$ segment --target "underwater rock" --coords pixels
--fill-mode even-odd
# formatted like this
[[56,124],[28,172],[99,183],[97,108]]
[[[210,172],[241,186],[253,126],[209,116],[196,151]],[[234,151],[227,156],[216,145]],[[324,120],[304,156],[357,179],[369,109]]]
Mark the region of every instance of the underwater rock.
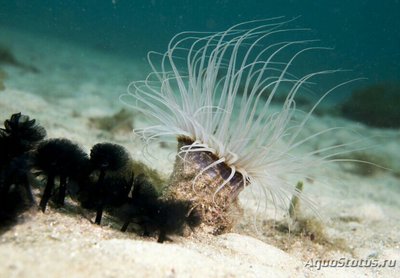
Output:
[[116,113],[111,116],[99,117],[93,117],[89,118],[89,122],[90,126],[98,129],[112,133],[120,131],[125,132],[130,132],[133,128],[133,113],[129,112],[125,109],[121,109],[120,111]]
[[32,65],[27,64],[22,62],[17,59],[14,55],[7,47],[0,45],[0,64],[4,64],[14,66],[33,73],[40,73],[39,69]]
[[0,69],[0,91],[5,90],[5,88],[4,81],[7,75],[6,74],[3,70]]
[[358,121],[370,126],[384,128],[400,128],[400,110],[398,106],[400,102],[400,84],[387,84],[383,83],[381,84],[376,84],[360,89],[354,91],[349,99],[346,100],[340,107],[342,114],[347,118],[353,120]]

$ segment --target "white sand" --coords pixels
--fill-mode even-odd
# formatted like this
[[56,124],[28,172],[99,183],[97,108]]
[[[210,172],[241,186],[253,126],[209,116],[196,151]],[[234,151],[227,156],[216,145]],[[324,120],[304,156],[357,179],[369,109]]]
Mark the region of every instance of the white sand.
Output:
[[[94,215],[67,214],[65,209],[60,210],[50,209],[44,215],[35,208],[23,215],[21,222],[0,236],[0,277],[396,277],[400,277],[400,132],[367,128],[345,120],[325,116],[311,120],[306,132],[310,133],[335,125],[345,126],[367,137],[374,148],[365,152],[382,160],[382,164],[392,168],[398,173],[378,169],[371,175],[359,175],[352,170],[351,165],[335,166],[326,170],[314,169],[313,174],[314,180],[306,182],[305,189],[316,204],[329,240],[344,239],[346,248],[338,250],[312,241],[307,237],[299,237],[262,229],[256,233],[253,224],[256,201],[249,192],[244,192],[241,197],[244,213],[236,229],[230,234],[215,236],[199,233],[186,238],[176,237],[172,243],[158,244],[153,238],[141,238],[133,234],[124,234],[106,224],[102,227],[95,226],[87,219]],[[174,144],[165,147],[154,146],[155,159],[147,162],[141,154],[142,144],[131,139],[131,135],[123,131],[112,134],[90,126],[89,117],[109,116],[123,108],[117,99],[131,80],[144,78],[142,61],[126,60],[50,38],[41,38],[0,28],[0,43],[8,45],[20,61],[37,66],[41,73],[35,74],[10,66],[0,65],[8,74],[5,91],[0,91],[0,119],[6,119],[13,113],[21,111],[37,119],[48,130],[48,137],[67,137],[81,144],[87,151],[97,142],[112,141],[123,145],[129,149],[133,157],[144,161],[166,176],[171,169],[174,156]],[[356,259],[397,260],[397,268],[324,268],[320,270],[304,266],[309,259]],[[328,145],[355,140],[356,136],[350,132],[341,132],[332,137],[326,138],[324,143]],[[261,220],[281,219],[268,211]],[[134,115],[134,125],[144,124],[140,115]],[[321,142],[315,142],[304,149],[317,148]]]

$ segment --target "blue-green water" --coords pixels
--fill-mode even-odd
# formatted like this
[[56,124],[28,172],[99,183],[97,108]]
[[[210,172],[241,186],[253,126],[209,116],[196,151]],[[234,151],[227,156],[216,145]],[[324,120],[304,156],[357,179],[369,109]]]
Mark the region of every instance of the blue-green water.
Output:
[[1,0],[0,5],[0,25],[56,36],[79,42],[100,49],[125,55],[144,57],[147,51],[165,49],[167,43],[174,34],[187,30],[215,31],[224,29],[238,22],[284,15],[290,18],[301,15],[294,25],[312,28],[316,38],[320,38],[323,45],[335,47],[335,55],[330,62],[339,67],[353,69],[359,75],[367,77],[371,83],[382,81],[400,81],[400,1],[391,0],[385,1],[364,0],[346,1],[301,1],[297,0],[253,1],[204,0],[200,1],[120,0],[104,0],[100,1],[90,0],[71,0],[67,1],[53,0],[34,1],[28,0],[9,1]]

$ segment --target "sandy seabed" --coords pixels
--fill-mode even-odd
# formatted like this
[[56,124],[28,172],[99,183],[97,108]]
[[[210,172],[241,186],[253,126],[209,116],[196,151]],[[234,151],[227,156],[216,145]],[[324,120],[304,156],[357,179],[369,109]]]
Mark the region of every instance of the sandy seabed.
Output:
[[[378,169],[368,174],[360,174],[356,166],[336,165],[324,170],[315,169],[313,173],[314,179],[306,183],[305,190],[317,205],[327,242],[322,243],[309,235],[295,235],[275,231],[271,222],[280,223],[283,212],[260,214],[256,211],[257,201],[249,191],[243,193],[240,200],[244,212],[232,233],[214,236],[199,232],[187,237],[174,237],[173,242],[158,244],[154,238],[143,238],[131,233],[121,233],[107,216],[102,227],[92,224],[94,215],[78,210],[71,201],[62,209],[50,208],[44,215],[35,207],[23,214],[16,225],[0,235],[0,277],[400,277],[400,131],[372,129],[332,116],[312,117],[306,131],[310,133],[334,125],[345,126],[368,138],[375,147],[364,151],[373,157],[381,158],[393,171]],[[153,167],[166,177],[171,170],[176,146],[172,144],[153,146],[155,158],[144,159],[140,142],[131,138],[131,134],[123,128],[111,132],[95,127],[91,119],[113,115],[125,107],[118,101],[118,96],[125,91],[130,81],[143,78],[147,70],[143,61],[129,60],[93,49],[88,49],[60,40],[15,31],[0,26],[0,44],[9,47],[17,58],[27,64],[35,66],[40,72],[35,73],[23,68],[7,65],[0,65],[7,75],[5,82],[6,89],[0,92],[0,119],[8,119],[12,113],[21,112],[35,118],[46,128],[49,138],[66,137],[77,142],[88,151],[95,143],[109,141],[124,145],[135,159],[140,160]],[[342,259],[371,259],[382,263],[386,260],[396,260],[396,267],[325,267],[320,270],[307,264],[322,259]],[[327,138],[325,144],[353,141],[352,133],[340,132],[333,138]],[[146,125],[146,120],[132,111],[133,126]],[[253,218],[256,214],[258,220],[255,230]],[[304,148],[317,148],[317,143]],[[338,240],[342,243],[339,247],[334,244]],[[41,196],[37,189],[36,196]]]

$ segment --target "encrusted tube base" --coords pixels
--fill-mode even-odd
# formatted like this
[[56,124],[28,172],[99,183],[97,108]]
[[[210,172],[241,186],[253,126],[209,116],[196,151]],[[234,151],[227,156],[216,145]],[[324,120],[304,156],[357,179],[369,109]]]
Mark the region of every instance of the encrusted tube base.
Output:
[[189,146],[194,142],[189,139],[184,137],[178,139],[178,154],[176,158],[173,171],[168,184],[163,195],[168,199],[183,200],[190,200],[193,204],[193,209],[201,218],[203,228],[213,234],[220,234],[228,232],[231,230],[237,217],[241,212],[238,202],[238,195],[244,188],[243,176],[237,171],[232,177],[232,171],[230,167],[223,162],[218,163],[209,168],[211,164],[216,162],[219,158],[210,152],[202,151],[191,151],[179,154],[179,152],[183,146]]

